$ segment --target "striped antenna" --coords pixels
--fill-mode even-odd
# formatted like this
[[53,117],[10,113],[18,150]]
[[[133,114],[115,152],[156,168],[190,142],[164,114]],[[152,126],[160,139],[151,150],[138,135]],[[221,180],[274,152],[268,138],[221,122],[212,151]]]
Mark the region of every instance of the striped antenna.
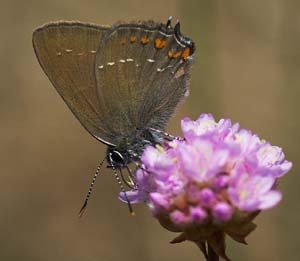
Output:
[[100,163],[98,166],[94,175],[91,183],[87,194],[83,205],[82,206],[78,214],[79,217],[81,218],[83,215],[87,206],[89,198],[90,198],[94,184],[95,184],[96,179],[100,172],[100,170],[105,160],[105,157]]
[[124,195],[127,202],[127,203],[129,210],[130,213],[133,217],[135,214],[132,207],[132,206],[128,198],[126,191],[122,182],[117,172],[115,167],[113,165],[112,167],[114,174],[115,177],[120,187],[121,191]]

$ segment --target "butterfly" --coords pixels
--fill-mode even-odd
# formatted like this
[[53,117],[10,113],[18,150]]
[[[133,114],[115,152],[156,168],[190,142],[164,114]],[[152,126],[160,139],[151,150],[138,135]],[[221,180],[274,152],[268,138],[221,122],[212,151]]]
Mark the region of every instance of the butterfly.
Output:
[[[113,170],[121,189],[125,194],[125,189],[116,170],[126,168],[130,162],[138,162],[146,145],[162,143],[168,136],[164,131],[165,125],[177,106],[188,93],[189,76],[196,44],[191,39],[181,34],[179,20],[173,28],[171,22],[172,16],[164,23],[147,21],[128,23],[117,23],[111,26],[100,26],[87,23],[62,21],[48,23],[36,29],[33,33],[33,47],[39,63],[58,93],[81,124],[95,139],[107,145],[106,159]],[[85,208],[96,178],[104,161],[104,159],[98,167],[81,211]]]

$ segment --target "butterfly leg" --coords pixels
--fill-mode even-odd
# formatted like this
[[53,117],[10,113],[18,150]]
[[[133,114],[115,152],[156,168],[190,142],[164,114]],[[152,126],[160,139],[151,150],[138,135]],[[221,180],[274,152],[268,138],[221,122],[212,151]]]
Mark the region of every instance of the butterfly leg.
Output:
[[[129,180],[125,178],[122,170],[122,168],[119,168],[120,175],[122,180],[125,185],[131,189],[134,189],[134,183],[131,176],[130,177],[130,172],[128,171],[129,173]],[[128,166],[127,169],[128,170]]]
[[174,136],[168,133],[161,130],[156,129],[154,128],[150,128],[150,130],[161,135],[166,139],[169,141],[171,141],[175,139],[176,140],[183,140],[182,138]]

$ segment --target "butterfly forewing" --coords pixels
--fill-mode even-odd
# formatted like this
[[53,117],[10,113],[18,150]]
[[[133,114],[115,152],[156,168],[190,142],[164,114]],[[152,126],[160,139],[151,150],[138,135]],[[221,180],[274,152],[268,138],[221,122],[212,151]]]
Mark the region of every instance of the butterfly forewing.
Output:
[[110,28],[93,25],[74,22],[59,22],[47,24],[35,31],[33,35],[33,43],[34,49],[40,64],[48,77],[58,92],[62,97],[68,106],[81,123],[94,137],[103,142],[110,145],[114,144],[114,138],[104,124],[109,120],[107,110],[97,92],[94,68],[96,51],[103,36]]
[[102,97],[106,107],[114,120],[107,123],[112,131],[118,136],[127,136],[134,135],[135,130],[146,127],[162,128],[179,103],[187,92],[187,82],[191,63],[190,59],[183,58],[183,52],[187,47],[178,41],[173,32],[167,32],[161,29],[163,25],[151,23],[144,23],[142,24],[123,24],[115,26],[112,29],[102,40],[97,51],[95,64],[95,68],[98,92],[99,96]]

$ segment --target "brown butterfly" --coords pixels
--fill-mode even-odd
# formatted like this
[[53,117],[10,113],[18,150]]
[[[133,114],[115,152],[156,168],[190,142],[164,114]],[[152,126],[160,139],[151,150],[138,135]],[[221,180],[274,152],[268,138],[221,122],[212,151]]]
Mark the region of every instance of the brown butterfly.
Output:
[[[132,162],[138,161],[146,144],[158,144],[164,141],[168,136],[164,131],[164,126],[178,104],[188,93],[189,74],[195,49],[193,41],[181,34],[179,21],[173,29],[170,16],[166,24],[151,21],[131,23],[117,23],[112,26],[100,26],[86,23],[61,21],[47,24],[35,30],[33,34],[33,46],[39,63],[57,91],[84,128],[95,138],[108,146],[107,151],[107,159],[114,172],[123,192],[126,193],[116,169],[120,170]],[[81,211],[82,212],[86,205],[96,178],[104,161],[104,159],[98,167]]]

